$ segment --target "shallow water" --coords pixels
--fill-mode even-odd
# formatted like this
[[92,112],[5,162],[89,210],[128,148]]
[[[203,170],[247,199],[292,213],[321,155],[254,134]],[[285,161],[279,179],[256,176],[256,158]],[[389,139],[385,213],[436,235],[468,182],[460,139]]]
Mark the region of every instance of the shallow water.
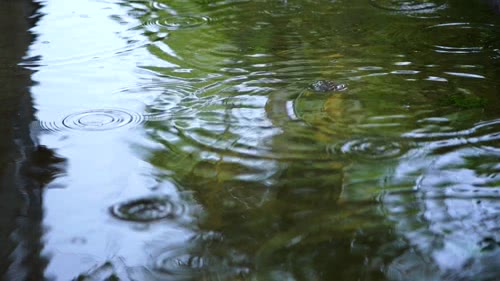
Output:
[[[22,130],[28,132],[43,164],[40,172],[23,175],[40,185],[39,202],[19,199],[10,210],[33,208],[37,219],[27,221],[28,227],[13,225],[0,238],[14,250],[1,257],[0,274],[12,280],[33,280],[35,272],[48,280],[284,280],[494,280],[500,279],[500,106],[497,102],[500,86],[500,20],[491,1],[397,0],[174,1],[49,0],[42,2],[30,32],[34,37],[20,65],[29,71],[25,85],[32,98],[36,118],[26,117]],[[334,81],[347,87],[341,91],[315,91],[316,80]],[[5,159],[33,167],[31,158],[12,157],[2,150]],[[0,221],[23,217],[23,211],[9,212]],[[15,134],[6,136],[4,142],[28,139]],[[22,189],[8,193],[35,195]]]

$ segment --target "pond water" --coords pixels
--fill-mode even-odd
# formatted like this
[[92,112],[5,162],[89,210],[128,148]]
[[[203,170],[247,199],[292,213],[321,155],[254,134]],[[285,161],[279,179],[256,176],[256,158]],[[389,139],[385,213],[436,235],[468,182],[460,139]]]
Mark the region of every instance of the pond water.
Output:
[[[467,280],[500,280],[500,53],[500,19],[497,1],[466,0],[192,0],[121,0],[47,0],[40,3],[30,32],[34,37],[20,66],[31,71],[27,78],[35,119],[19,126],[30,133],[38,156],[31,162],[42,163],[46,173],[27,173],[41,186],[34,201],[34,190],[18,191],[25,196],[0,221],[21,220],[25,208],[39,215],[13,224],[10,232],[0,237],[12,249],[0,264],[0,274],[15,280],[34,280],[35,275],[50,280]],[[338,91],[316,91],[320,81],[335,81]],[[2,105],[2,115],[10,106]]]

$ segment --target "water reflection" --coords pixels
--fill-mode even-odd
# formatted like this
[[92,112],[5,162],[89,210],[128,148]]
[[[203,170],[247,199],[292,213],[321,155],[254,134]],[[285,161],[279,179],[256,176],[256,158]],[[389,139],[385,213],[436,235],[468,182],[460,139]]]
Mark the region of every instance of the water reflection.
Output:
[[[416,182],[415,191],[411,194],[387,194],[384,198],[385,206],[389,211],[389,217],[398,223],[396,228],[412,245],[420,259],[428,260],[417,268],[426,268],[428,264],[433,264],[451,280],[466,280],[478,277],[482,280],[495,280],[498,276],[498,256],[500,252],[497,246],[487,246],[489,241],[498,241],[498,202],[500,193],[496,169],[498,157],[494,151],[486,152],[464,143],[443,151],[439,149],[424,158],[408,160],[400,164],[396,170],[397,179],[414,178]],[[402,202],[413,202],[412,206],[402,207]],[[412,220],[408,214],[418,213]],[[439,279],[439,275],[432,271],[433,277]]]
[[143,57],[142,63],[153,61],[142,43],[148,43],[135,29],[137,23],[129,25],[112,17],[113,12],[127,20],[132,17],[113,2],[97,1],[81,1],[68,3],[55,0],[46,2],[41,12],[45,15],[32,30],[39,35],[30,47],[29,56],[38,58],[37,64],[33,64],[37,71],[32,78],[38,82],[31,89],[37,109],[36,115],[39,121],[33,124],[33,128],[41,132],[40,143],[57,149],[58,153],[69,160],[68,171],[53,182],[61,188],[45,191],[43,203],[44,208],[43,225],[46,230],[43,236],[43,254],[51,258],[46,262],[42,278],[61,280],[104,280],[113,278],[143,280],[147,277],[148,270],[142,270],[151,253],[144,251],[145,243],[163,234],[169,237],[168,242],[176,244],[192,232],[181,224],[187,224],[191,216],[185,207],[184,197],[176,191],[174,183],[160,179],[155,175],[161,173],[140,159],[142,155],[133,153],[135,141],[146,146],[141,125],[147,120],[143,113],[144,101],[135,97],[126,97],[123,92],[127,89],[135,89],[142,79],[147,80],[150,76],[149,72],[136,69],[137,59]]
[[[74,47],[67,60],[59,53],[45,50],[40,41],[38,52],[44,53],[37,78],[42,84],[35,88],[42,127],[52,131],[42,140],[58,147],[72,161],[67,176],[61,179],[71,191],[47,193],[47,223],[53,229],[46,236],[47,252],[54,253],[47,271],[61,279],[218,280],[465,280],[469,279],[492,280],[498,276],[498,176],[498,106],[496,102],[498,69],[496,28],[499,20],[483,11],[486,6],[467,4],[457,1],[270,1],[133,1],[82,3],[80,14],[95,17],[97,45],[87,44],[92,38],[58,45],[49,21],[39,28],[56,50]],[[335,81],[341,91],[314,91],[314,81]],[[73,13],[55,0],[50,10],[54,20]],[[70,39],[83,34],[86,18],[78,15]],[[105,56],[93,56],[99,49],[112,50]],[[61,73],[73,73],[69,79],[60,79]]]
[[[201,231],[216,231],[222,235],[223,253],[214,254],[215,244],[199,242],[203,254],[189,248],[183,250],[180,261],[175,258],[159,259],[166,269],[175,262],[183,267],[181,271],[202,274],[208,279],[216,279],[213,272],[203,270],[212,258],[221,258],[231,264],[237,278],[271,280],[323,280],[334,277],[349,280],[416,280],[466,279],[478,273],[482,281],[496,277],[495,264],[480,261],[497,253],[476,254],[470,249],[487,241],[499,241],[484,234],[496,232],[498,211],[479,212],[467,220],[453,213],[473,207],[463,205],[464,198],[498,200],[495,184],[490,191],[474,188],[462,182],[468,173],[457,166],[463,161],[453,156],[456,149],[468,149],[471,140],[454,142],[455,136],[435,141],[419,135],[427,132],[415,127],[421,125],[431,130],[450,131],[478,127],[488,108],[484,100],[492,98],[492,83],[479,95],[470,78],[491,79],[495,78],[476,67],[471,72],[454,70],[471,64],[473,58],[464,57],[451,60],[434,55],[444,50],[451,54],[490,55],[480,46],[465,50],[466,45],[451,39],[442,44],[439,36],[417,37],[443,24],[437,16],[435,22],[415,22],[415,38],[395,32],[402,24],[395,15],[378,14],[371,19],[373,25],[389,19],[395,23],[376,36],[357,37],[356,33],[366,34],[370,27],[359,23],[354,32],[342,14],[353,15],[349,7],[319,2],[263,3],[259,10],[246,2],[215,2],[191,10],[215,19],[210,27],[213,39],[202,37],[206,29],[171,34],[163,42],[169,46],[162,58],[177,65],[164,68],[146,67],[166,77],[169,88],[176,88],[185,95],[164,109],[169,118],[168,122],[150,122],[150,137],[164,145],[153,154],[152,163],[163,169],[186,189],[193,191],[194,199],[204,207],[205,215],[199,222]],[[374,6],[407,14],[412,13],[455,13],[453,4],[377,2],[371,1]],[[347,92],[319,95],[309,92],[306,85],[322,77],[351,81]],[[492,225],[474,243],[461,244],[462,237],[471,236],[468,230],[457,225],[463,223],[472,229],[486,221]],[[207,47],[180,48],[183,38],[203,39]],[[256,10],[244,17],[226,13],[228,6],[237,11]],[[451,171],[435,164],[441,158],[455,169]],[[487,134],[480,137],[489,143],[497,139]],[[494,45],[495,36],[483,35],[489,43]],[[452,184],[453,177],[463,184],[459,189]],[[388,42],[407,38],[397,47]],[[327,25],[337,30],[333,33],[326,30]],[[474,149],[480,159],[487,156]],[[174,279],[178,273],[166,270]],[[241,54],[220,50],[240,50]],[[154,112],[162,112],[156,102]],[[481,40],[467,41],[482,45]],[[168,6],[175,10],[175,2]],[[472,164],[472,172],[479,168]]]

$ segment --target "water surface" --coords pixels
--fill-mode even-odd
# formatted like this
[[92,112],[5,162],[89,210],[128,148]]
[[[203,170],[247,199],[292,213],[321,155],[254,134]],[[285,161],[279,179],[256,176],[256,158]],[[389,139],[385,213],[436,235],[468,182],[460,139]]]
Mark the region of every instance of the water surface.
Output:
[[[29,126],[39,142],[67,161],[66,169],[43,188],[43,250],[40,255],[47,261],[44,278],[58,280],[244,280],[497,280],[500,276],[500,107],[497,102],[500,84],[500,19],[487,1],[408,1],[374,0],[328,1],[321,0],[255,1],[74,1],[50,0],[43,3],[40,20],[32,30],[37,36],[26,57],[25,67],[34,70],[32,93],[37,120]],[[345,91],[315,92],[310,86],[320,79],[346,84]]]

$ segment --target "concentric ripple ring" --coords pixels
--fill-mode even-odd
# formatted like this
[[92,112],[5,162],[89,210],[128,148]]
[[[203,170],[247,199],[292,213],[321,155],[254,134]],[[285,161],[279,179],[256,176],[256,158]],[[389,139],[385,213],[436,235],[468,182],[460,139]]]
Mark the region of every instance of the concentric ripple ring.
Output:
[[172,202],[169,197],[163,196],[152,197],[137,199],[122,203],[118,203],[110,208],[111,214],[115,217],[122,220],[138,222],[150,222],[168,218],[172,218],[177,216],[184,211],[182,207]]
[[202,16],[198,17],[194,16],[180,16],[176,15],[176,16],[165,17],[159,18],[153,21],[145,22],[144,25],[152,25],[169,29],[176,30],[174,29],[190,28],[199,26],[204,24],[210,21],[209,17]]
[[141,123],[144,121],[144,117],[137,113],[121,109],[97,109],[93,110],[88,110],[71,114],[63,119],[62,124],[66,129],[89,131],[102,131],[109,130]]
[[431,12],[445,5],[444,1],[439,0],[434,2],[423,0],[371,0],[370,3],[375,7],[382,9],[391,11],[406,12]]
[[399,157],[408,151],[409,147],[406,143],[382,139],[372,138],[362,138],[358,139],[351,140],[329,148],[330,152],[338,154],[350,156],[357,157],[368,160],[373,160],[390,159]]
[[167,252],[157,258],[154,266],[154,270],[161,273],[180,276],[184,275],[186,276],[199,274],[205,269],[207,269],[208,265],[206,259],[201,256],[196,256],[188,253],[184,253],[180,252]]
[[426,37],[431,38],[435,38],[435,42],[429,42],[429,45],[433,47],[435,51],[439,53],[462,54],[480,53],[488,50],[492,51],[500,47],[500,44],[497,35],[500,31],[498,26],[490,24],[481,24],[465,22],[452,22],[448,23],[444,23],[431,26],[426,29],[429,33]]

